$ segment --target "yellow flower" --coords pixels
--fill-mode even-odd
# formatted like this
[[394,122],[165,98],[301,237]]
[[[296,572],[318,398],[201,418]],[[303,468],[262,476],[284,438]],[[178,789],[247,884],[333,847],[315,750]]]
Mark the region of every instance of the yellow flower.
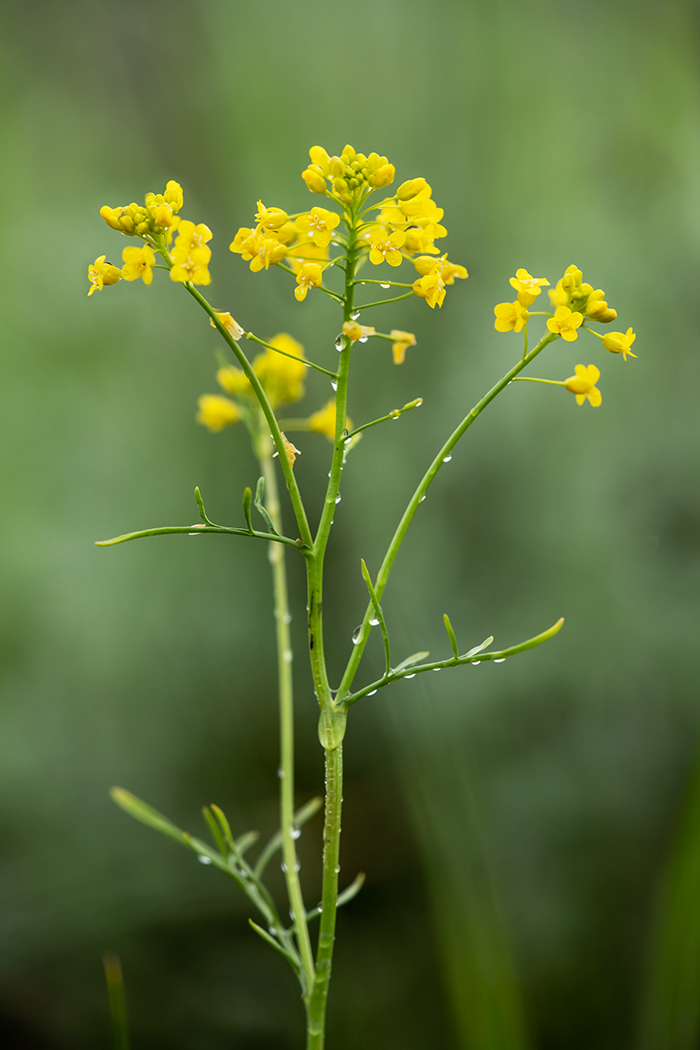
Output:
[[248,228],[240,228],[230,246],[230,251],[241,253],[244,260],[250,262],[250,271],[257,272],[263,269],[268,269],[269,265],[279,262],[288,253],[288,248],[283,244],[272,234],[266,235]]
[[436,254],[440,251],[434,244],[434,238],[444,235],[437,232],[438,229],[444,229],[429,223],[426,227],[414,226],[407,227],[406,232],[406,238],[403,247],[405,252],[409,253],[420,252],[422,253],[429,252]]
[[258,203],[258,211],[255,216],[260,228],[274,232],[280,229],[288,220],[287,213],[281,209],[273,207],[268,209],[259,199]]
[[542,286],[549,286],[549,281],[544,278],[535,278],[530,275],[527,270],[521,268],[516,271],[516,277],[510,279],[511,286],[517,291],[518,297],[518,301],[521,305],[526,307],[532,304],[541,292]]
[[[303,346],[286,333],[278,333],[268,343],[285,353],[281,354],[269,349],[255,358],[253,362],[253,368],[264,388],[270,402],[274,406],[299,400],[304,394],[303,380],[308,366],[303,362],[304,352]],[[289,353],[294,357],[288,357],[284,355]]]
[[219,369],[216,374],[217,381],[225,392],[234,395],[248,395],[252,394],[252,388],[248,379],[243,371],[235,366],[231,365]]
[[625,362],[628,353],[632,358],[638,356],[629,349],[636,339],[636,335],[630,326],[625,334],[618,332],[611,332],[602,337],[603,344],[607,350],[613,353],[622,353]]
[[[311,415],[308,421],[310,430],[325,435],[330,441],[334,441],[335,437],[336,421],[336,404],[335,399],[330,399],[322,408]],[[353,428],[353,424],[349,417],[346,417],[346,422],[345,427],[350,432]]]
[[330,162],[330,157],[326,150],[322,147],[318,146],[310,147],[309,153],[312,163],[319,168],[324,175],[328,174]]
[[414,282],[412,286],[414,293],[418,296],[426,299],[429,306],[433,308],[437,305],[441,307],[446,293],[445,284],[438,272],[433,272],[423,276]]
[[600,371],[595,365],[585,366],[580,364],[575,367],[576,375],[569,378],[564,382],[565,388],[576,395],[577,405],[583,405],[584,401],[588,400],[592,407],[600,406],[602,399],[601,392],[595,385],[600,377]]
[[298,301],[304,300],[310,288],[317,287],[322,284],[323,276],[323,268],[320,264],[312,262],[305,262],[300,268],[296,278],[298,287],[295,290],[294,294]]
[[413,333],[400,330],[392,330],[389,334],[393,341],[392,348],[394,363],[398,365],[403,363],[405,359],[405,354],[408,347],[416,345],[416,339]]
[[365,326],[358,324],[356,321],[352,320],[343,324],[342,330],[344,335],[352,341],[356,341],[367,338],[376,334],[376,329],[372,326]]
[[[215,311],[217,319],[235,341],[239,341],[246,332],[235,320],[229,312],[219,312]],[[216,327],[214,321],[210,320],[211,327]]]
[[170,276],[173,281],[183,282],[187,281],[200,285],[208,285],[211,280],[207,265],[211,257],[211,250],[206,243],[213,236],[209,228],[204,224],[196,225],[188,220],[181,220],[178,229],[178,235],[171,253],[175,264],[170,272]]
[[297,230],[310,236],[316,246],[325,248],[330,243],[332,232],[338,225],[341,217],[335,213],[319,207],[314,207],[310,212],[299,216],[295,223]]
[[578,334],[576,330],[579,328],[583,321],[583,315],[578,312],[572,312],[566,305],[557,307],[553,318],[549,318],[546,323],[549,330],[554,333],[559,334],[565,340],[570,342],[576,339]]
[[105,285],[111,285],[117,283],[122,277],[122,271],[110,263],[105,261],[107,256],[103,255],[95,260],[94,264],[91,264],[88,269],[88,277],[92,284],[87,296],[91,295],[97,290],[102,290]]
[[241,412],[237,405],[228,399],[219,395],[212,395],[206,394],[199,397],[198,401],[199,411],[196,417],[196,421],[208,427],[211,432],[221,431],[225,426],[236,423],[241,417]]
[[123,260],[122,277],[128,281],[133,281],[141,277],[144,283],[148,285],[153,281],[152,269],[155,264],[155,256],[150,246],[146,245],[142,247],[130,246],[124,249],[122,253]]
[[493,308],[496,318],[494,325],[497,331],[502,332],[514,331],[519,334],[529,317],[529,313],[519,300],[512,303],[502,303]]
[[388,228],[383,226],[374,226],[369,233],[369,239],[371,246],[369,258],[373,264],[378,265],[385,261],[395,267],[400,266],[403,258],[399,249],[407,238],[403,231],[397,230],[390,232]]
[[589,295],[585,308],[585,316],[602,323],[609,323],[617,318],[617,312],[613,309],[608,307],[607,303],[604,299],[605,294],[602,289],[592,291]]

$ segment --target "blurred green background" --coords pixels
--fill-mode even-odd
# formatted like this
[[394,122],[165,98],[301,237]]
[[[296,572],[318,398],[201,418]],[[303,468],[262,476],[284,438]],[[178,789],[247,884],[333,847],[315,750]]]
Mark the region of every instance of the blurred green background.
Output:
[[[414,679],[354,708],[347,739],[343,880],[368,872],[366,888],[341,916],[329,1024],[333,1050],[492,1050],[635,1047],[655,905],[693,766],[700,723],[697,682],[699,550],[697,269],[700,262],[700,11],[692,0],[530,0],[357,0],[353,3],[270,0],[5,0],[0,7],[2,275],[0,416],[3,456],[0,634],[0,1044],[11,1049],[107,1047],[110,1038],[100,955],[107,947],[122,956],[136,1047],[259,1050],[301,1047],[302,1008],[286,967],[247,929],[247,906],[225,879],[126,817],[107,799],[109,785],[123,785],[196,832],[201,803],[219,802],[237,831],[276,829],[276,726],[269,569],[262,544],[174,536],[104,551],[92,541],[135,528],[196,521],[192,490],[199,483],[215,521],[238,522],[241,489],[257,477],[244,431],[211,435],[193,422],[197,394],[213,390],[215,336],[189,298],[162,278],[87,296],[86,265],[103,252],[117,262],[124,243],[99,218],[99,206],[138,200],[173,177],[185,187],[185,215],[213,228],[212,301],[264,337],[288,329],[318,362],[333,366],[334,305],[313,294],[300,306],[284,273],[253,274],[227,247],[237,227],[250,224],[257,198],[295,212],[313,202],[300,178],[311,144],[387,153],[402,179],[425,174],[446,214],[449,257],[468,266],[471,279],[450,289],[442,312],[412,300],[385,311],[381,325],[416,331],[419,346],[395,369],[387,344],[358,346],[349,412],[360,423],[422,394],[423,409],[367,435],[350,457],[335,523],[327,603],[331,668],[339,672],[366,601],[358,558],[376,569],[397,517],[437,444],[512,360],[520,339],[493,332],[493,304],[511,296],[507,279],[520,265],[554,282],[573,261],[637,332],[638,360],[624,364],[587,340],[555,346],[534,373],[562,379],[579,360],[602,367],[603,408],[576,408],[570,395],[531,385],[510,388],[477,424],[432,489],[411,530],[383,603],[398,652],[448,652],[441,615],[448,610],[465,648],[490,634],[507,646],[567,616],[558,639],[516,660]],[[320,791],[323,771],[305,657],[302,576],[294,560],[300,803]],[[299,435],[298,478],[307,491],[325,480],[329,445],[317,435]],[[300,840],[310,903],[318,892],[318,820]],[[300,413],[314,410],[331,395],[323,377],[310,375]],[[685,1041],[650,1041],[649,1047],[696,1046],[692,1017]]]

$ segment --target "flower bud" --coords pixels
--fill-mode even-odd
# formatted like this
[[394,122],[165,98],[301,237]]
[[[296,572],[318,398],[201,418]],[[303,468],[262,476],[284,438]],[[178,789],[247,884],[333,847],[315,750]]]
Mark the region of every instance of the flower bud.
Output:
[[405,182],[398,188],[395,195],[399,200],[404,201],[411,199],[425,189],[431,190],[427,182],[422,176]]
[[308,151],[313,164],[319,167],[324,175],[328,174],[330,158],[327,152],[323,147],[318,146],[314,146]]
[[302,177],[310,191],[318,194],[325,195],[326,191],[326,186],[324,178],[317,172],[308,167],[306,170],[302,172]]
[[395,177],[395,169],[394,165],[386,163],[370,176],[370,184],[375,188],[381,188],[386,186],[393,182]]

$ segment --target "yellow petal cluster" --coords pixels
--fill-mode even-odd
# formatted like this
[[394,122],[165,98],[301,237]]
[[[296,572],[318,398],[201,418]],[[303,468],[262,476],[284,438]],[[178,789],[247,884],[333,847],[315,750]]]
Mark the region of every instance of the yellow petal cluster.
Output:
[[313,207],[310,212],[300,215],[296,220],[295,225],[297,230],[311,238],[313,244],[320,248],[327,248],[331,240],[332,232],[340,224],[340,217],[337,213],[318,207]]
[[88,267],[88,277],[91,283],[91,287],[87,294],[92,295],[95,291],[102,290],[104,286],[113,285],[123,278],[122,271],[117,267],[106,261],[106,256],[102,255],[95,260],[95,262]]
[[497,331],[502,332],[514,331],[519,334],[530,315],[528,311],[517,298],[513,303],[502,303],[493,308],[496,319],[494,325]]
[[206,426],[211,432],[217,432],[229,425],[236,423],[241,417],[241,412],[238,406],[227,398],[219,395],[206,394],[199,397],[198,402],[199,411],[196,416],[196,422]]
[[296,279],[297,283],[297,287],[294,292],[295,296],[298,301],[303,301],[311,288],[319,287],[322,283],[323,279],[323,271],[324,267],[321,264],[313,262],[304,262],[299,268]]
[[588,400],[592,407],[598,407],[602,402],[602,396],[600,391],[595,385],[600,377],[600,370],[594,365],[585,366],[579,363],[575,368],[575,375],[567,379],[564,383],[566,389],[575,394],[578,405],[583,405],[584,401]]
[[173,281],[184,282],[190,282],[196,285],[208,285],[211,280],[208,268],[208,264],[211,258],[211,251],[206,242],[212,238],[212,232],[204,223],[196,224],[188,220],[182,220],[179,225],[177,238],[171,252],[172,258],[175,264],[170,271],[170,276]]
[[[269,340],[270,345],[284,352],[284,354],[277,353],[273,350],[267,349],[253,360],[252,366],[262,385],[272,406],[293,402],[302,398],[304,394],[303,380],[308,366],[304,362],[304,347],[287,333],[279,333]],[[284,356],[290,353],[293,357]]]
[[100,209],[100,214],[111,228],[128,235],[144,237],[151,237],[161,234],[165,231],[177,226],[178,221],[176,217],[183,204],[183,192],[181,187],[175,180],[169,180],[163,194],[146,193],[143,205],[133,204],[113,208],[106,205]]
[[416,295],[425,299],[432,309],[437,305],[441,307],[444,300],[446,286],[453,284],[455,278],[465,279],[469,276],[466,268],[460,265],[449,262],[446,254],[437,259],[422,255],[413,261],[416,269],[422,276],[412,284],[413,290]]
[[627,354],[632,357],[638,356],[632,352],[630,348],[636,339],[636,335],[630,326],[625,334],[618,332],[614,332],[606,333],[602,338],[602,342],[606,349],[613,353],[621,353],[625,362]]
[[309,150],[311,163],[302,173],[302,177],[311,192],[331,196],[344,204],[350,204],[355,200],[360,198],[369,191],[390,185],[395,177],[395,168],[385,157],[373,152],[367,156],[361,153],[357,153],[351,145],[346,145],[340,156],[330,156],[323,147],[315,146]]
[[349,339],[354,342],[360,340],[364,341],[368,338],[375,335],[376,331],[375,327],[360,325],[357,321],[351,320],[343,324],[342,333]]
[[568,307],[572,312],[577,312],[592,320],[604,323],[609,323],[617,317],[616,311],[609,307],[604,297],[606,293],[601,289],[594,289],[592,285],[583,282],[583,272],[573,264],[568,267],[563,276],[549,292],[550,301],[555,308],[562,306]]
[[121,273],[124,280],[133,281],[141,278],[146,285],[150,285],[153,278],[152,269],[155,264],[155,255],[149,244],[142,247],[128,246],[122,251],[123,265]]
[[392,330],[389,334],[393,341],[392,346],[392,350],[394,363],[398,365],[404,363],[406,351],[410,346],[416,346],[416,336],[412,333],[400,330]]
[[516,271],[516,278],[510,278],[510,284],[517,292],[518,301],[522,306],[526,307],[531,305],[539,295],[543,286],[549,286],[549,281],[545,278],[535,278],[530,275],[527,270],[521,268]]
[[582,314],[565,306],[557,306],[553,317],[548,319],[546,323],[549,330],[554,333],[559,335],[565,340],[570,342],[576,340],[578,336],[578,329],[582,324],[584,319]]

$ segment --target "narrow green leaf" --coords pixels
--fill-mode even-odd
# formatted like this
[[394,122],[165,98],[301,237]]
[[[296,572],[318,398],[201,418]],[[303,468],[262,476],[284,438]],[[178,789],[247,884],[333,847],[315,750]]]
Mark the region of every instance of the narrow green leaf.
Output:
[[200,492],[199,487],[195,487],[194,493],[201,517],[205,524],[213,527],[217,527],[208,517],[206,513],[202,497]]
[[223,858],[227,858],[228,852],[226,848],[226,844],[216,821],[209,808],[205,806],[201,808],[203,815],[209,827],[215,842]]
[[385,675],[389,675],[391,671],[391,656],[388,632],[381,607],[372,583],[372,581],[364,559],[361,559],[361,570],[364,581],[367,587],[374,610],[375,616],[379,624],[384,646],[385,654]]
[[252,490],[247,486],[244,490],[242,503],[245,522],[249,533],[253,533],[253,528],[251,514]]
[[182,844],[191,849],[191,837],[172,823],[167,818],[126,790],[118,787],[113,787],[110,791],[110,795],[114,802],[130,815],[141,822]]
[[366,873],[360,872],[349,886],[337,896],[337,906],[340,907],[352,900],[360,891],[366,879]]
[[429,651],[421,651],[411,655],[405,659],[393,669],[394,673],[399,672],[407,668],[429,656]]
[[254,504],[259,513],[267,525],[270,532],[274,535],[278,535],[268,512],[263,503],[265,488],[265,482],[264,477],[260,476],[257,483]]
[[126,1000],[122,970],[119,957],[111,953],[105,953],[103,960],[109,1003],[114,1050],[129,1050],[130,1041],[129,1037]]
[[298,961],[271,935],[251,919],[249,919],[249,924],[262,939],[287,959],[287,960],[297,974],[301,971]]
[[[254,867],[254,872],[257,877],[261,876],[267,864],[276,851],[282,847],[282,836],[281,829],[278,829],[268,842],[262,851]],[[323,804],[323,797],[316,796],[294,813],[294,824],[297,829],[301,827],[317,813]]]
[[450,620],[449,616],[445,613],[443,617],[446,630],[447,631],[451,646],[455,659],[459,659],[459,653],[455,633]]
[[235,845],[239,855],[243,856],[247,851],[251,847],[258,841],[260,834],[258,831],[252,830],[251,831],[244,833],[235,840]]
[[490,636],[478,645],[469,650],[467,653],[463,655],[460,659],[465,659],[473,656],[477,654],[489,646],[493,642],[494,638],[493,636]]

